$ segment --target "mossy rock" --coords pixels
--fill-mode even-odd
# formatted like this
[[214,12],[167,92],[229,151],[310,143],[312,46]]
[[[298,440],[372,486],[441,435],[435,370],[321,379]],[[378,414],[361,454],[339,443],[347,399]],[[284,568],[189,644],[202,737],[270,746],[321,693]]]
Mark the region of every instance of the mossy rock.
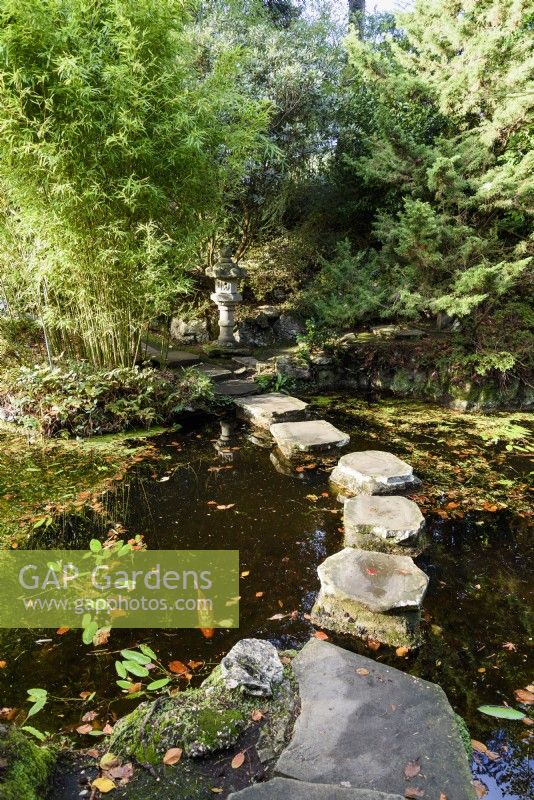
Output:
[[43,797],[45,788],[49,780],[56,757],[55,751],[45,746],[39,746],[32,741],[20,730],[12,726],[0,725],[0,764],[6,764],[0,771],[0,800],[39,800]]
[[160,763],[163,755],[170,747],[181,747],[186,757],[195,758],[231,747],[251,723],[251,714],[260,704],[273,719],[282,713],[289,718],[297,694],[287,667],[285,678],[278,686],[270,699],[247,696],[239,689],[228,689],[222,679],[220,667],[216,668],[200,688],[187,690],[171,696],[160,697],[157,701],[141,703],[137,709],[116,723],[109,745],[110,751],[122,757],[133,757],[141,762]]

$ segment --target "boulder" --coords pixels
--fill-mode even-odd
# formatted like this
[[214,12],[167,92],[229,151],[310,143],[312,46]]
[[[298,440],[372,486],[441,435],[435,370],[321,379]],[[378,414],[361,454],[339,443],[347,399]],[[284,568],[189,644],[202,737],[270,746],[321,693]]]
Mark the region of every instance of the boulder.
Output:
[[424,542],[423,533],[425,521],[416,503],[402,496],[381,496],[359,495],[348,500],[344,507],[344,543],[346,547],[353,547],[369,550],[377,550],[385,552],[403,552],[409,555],[415,555],[423,549]]
[[341,493],[349,495],[366,494],[395,494],[416,488],[420,485],[420,481],[414,476],[412,467],[394,455],[388,452],[375,450],[368,450],[349,453],[341,457],[330,478],[331,482],[340,489]]
[[[329,784],[408,797],[407,788],[416,789],[419,794],[410,794],[425,800],[436,800],[444,796],[450,800],[474,800],[470,769],[454,712],[440,687],[394,668],[323,641],[311,639],[293,661],[301,702],[301,713],[297,720],[291,742],[277,761],[275,771],[279,776],[320,785]],[[420,767],[420,772],[408,781],[405,776],[406,765],[412,762]],[[337,794],[323,796],[337,799]]]
[[278,393],[261,394],[243,398],[234,399],[238,416],[248,421],[253,425],[264,430],[269,430],[271,425],[280,422],[300,420],[304,417],[308,404],[294,397]]
[[171,319],[170,333],[171,339],[178,344],[194,344],[207,343],[210,337],[206,320],[198,318],[188,320],[178,317]]
[[349,443],[350,436],[340,431],[330,423],[324,420],[309,420],[311,421],[277,423],[270,426],[270,431],[278,447],[284,456],[290,460],[305,454],[322,454],[343,447]]
[[277,777],[267,782],[255,784],[240,791],[229,795],[227,800],[403,800],[400,795],[393,795],[366,789],[355,789],[332,784],[320,784]]
[[290,314],[282,313],[274,323],[273,330],[277,339],[287,342],[295,342],[298,336],[304,335],[306,332],[306,328],[303,322]]
[[244,639],[239,641],[221,661],[221,675],[223,683],[230,689],[240,688],[244,693],[252,696],[271,697],[275,686],[283,680],[284,675],[283,666],[280,660],[277,649],[270,642],[257,639]]
[[284,356],[277,356],[272,359],[275,372],[289,379],[297,381],[301,380],[305,381],[310,379],[311,375],[309,364],[295,356],[288,355]]
[[326,559],[318,568],[321,588],[311,614],[312,622],[318,626],[366,639],[370,638],[395,647],[402,646],[415,647],[419,642],[420,609],[429,581],[428,576],[418,568],[410,557],[365,551],[360,549],[346,548]]

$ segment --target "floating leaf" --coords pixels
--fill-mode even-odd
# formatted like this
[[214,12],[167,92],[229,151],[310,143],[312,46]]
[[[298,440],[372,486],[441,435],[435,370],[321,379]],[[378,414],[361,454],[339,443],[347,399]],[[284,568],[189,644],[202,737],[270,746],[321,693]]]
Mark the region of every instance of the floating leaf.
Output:
[[163,758],[163,763],[170,766],[177,764],[180,760],[183,752],[182,748],[170,748],[165,754]]
[[63,635],[70,631],[70,628],[68,627],[61,627],[56,630],[56,634],[59,635]]
[[397,648],[395,652],[398,657],[403,657],[407,655],[410,651],[410,648],[405,646],[401,646]]
[[526,715],[522,712],[512,708],[504,706],[483,705],[476,710],[487,715],[501,719],[516,720],[522,720]]
[[113,780],[107,777],[102,777],[94,780],[91,785],[92,787],[98,789],[102,793],[107,793],[115,789],[116,785]]
[[519,689],[514,691],[515,698],[519,702],[528,705],[534,704],[534,693],[526,689]]
[[137,677],[145,677],[149,675],[149,671],[146,667],[135,661],[125,661],[123,663],[126,670],[130,673]]
[[175,660],[168,663],[168,668],[172,673],[180,675],[184,674],[188,672],[188,667],[179,660]]
[[134,661],[142,665],[149,664],[152,657],[144,653],[142,653],[135,651],[126,649],[121,651],[121,655],[128,661]]
[[84,724],[76,728],[76,731],[80,734],[85,735],[91,732],[93,728],[92,729],[92,725],[88,724]]
[[315,638],[322,641],[328,640],[328,636],[325,632],[321,631],[316,631],[311,635]]
[[170,678],[164,678],[155,681],[147,685],[147,691],[155,691],[162,688],[170,683]]
[[233,769],[237,769],[241,767],[243,764],[245,760],[245,756],[244,752],[239,752],[239,753],[235,755],[231,762],[231,766]]

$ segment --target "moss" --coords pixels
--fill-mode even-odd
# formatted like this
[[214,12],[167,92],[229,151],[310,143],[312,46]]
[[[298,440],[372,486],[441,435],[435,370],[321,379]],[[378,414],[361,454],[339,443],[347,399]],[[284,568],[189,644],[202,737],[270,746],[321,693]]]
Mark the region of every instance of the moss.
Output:
[[39,746],[29,740],[25,734],[14,727],[0,726],[0,757],[7,760],[7,765],[3,781],[0,785],[0,797],[4,800],[40,800],[48,782],[55,759],[55,754],[53,750],[45,746]]
[[470,734],[463,718],[459,715],[455,713],[455,719],[459,732],[463,744],[466,752],[467,757],[470,761],[473,753]]

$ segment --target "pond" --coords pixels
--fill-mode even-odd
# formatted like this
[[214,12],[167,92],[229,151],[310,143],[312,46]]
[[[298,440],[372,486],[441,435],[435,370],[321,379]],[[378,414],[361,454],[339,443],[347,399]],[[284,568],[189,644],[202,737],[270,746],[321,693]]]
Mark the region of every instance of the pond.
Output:
[[[113,631],[108,644],[98,649],[82,645],[80,631],[16,630],[0,632],[0,657],[6,666],[0,671],[0,707],[24,707],[27,689],[38,683],[54,697],[34,722],[43,730],[73,733],[86,709],[80,707],[79,692],[96,692],[93,704],[101,721],[112,721],[132,709],[136,699],[126,700],[116,685],[113,664],[118,650],[145,642],[158,652],[161,661],[203,662],[191,680],[197,685],[238,639],[248,636],[264,637],[282,648],[300,647],[314,631],[307,618],[318,589],[317,565],[343,545],[341,506],[328,490],[328,469],[320,466],[284,474],[275,470],[268,451],[249,439],[250,430],[234,422],[222,436],[220,421],[204,419],[156,439],[157,459],[136,464],[103,500],[108,520],[127,529],[129,535],[143,534],[149,549],[226,548],[240,550],[241,572],[240,630],[218,630],[208,638],[198,630]],[[316,412],[351,434],[351,449],[386,449],[410,460],[424,485],[416,498],[426,515],[431,545],[416,561],[431,578],[423,612],[425,644],[403,658],[386,648],[370,651],[365,645],[330,635],[330,640],[442,685],[454,709],[465,719],[472,738],[483,742],[498,758],[474,753],[473,772],[489,788],[488,800],[524,798],[528,795],[530,729],[520,722],[500,723],[476,711],[483,703],[517,705],[513,692],[533,682],[527,658],[533,642],[529,622],[532,550],[526,507],[526,479],[529,469],[525,415],[467,417],[435,407],[397,401],[370,402],[331,396],[311,399]],[[36,529],[30,546],[86,547],[91,537],[104,538],[107,528],[94,512],[65,518],[59,528]]]

